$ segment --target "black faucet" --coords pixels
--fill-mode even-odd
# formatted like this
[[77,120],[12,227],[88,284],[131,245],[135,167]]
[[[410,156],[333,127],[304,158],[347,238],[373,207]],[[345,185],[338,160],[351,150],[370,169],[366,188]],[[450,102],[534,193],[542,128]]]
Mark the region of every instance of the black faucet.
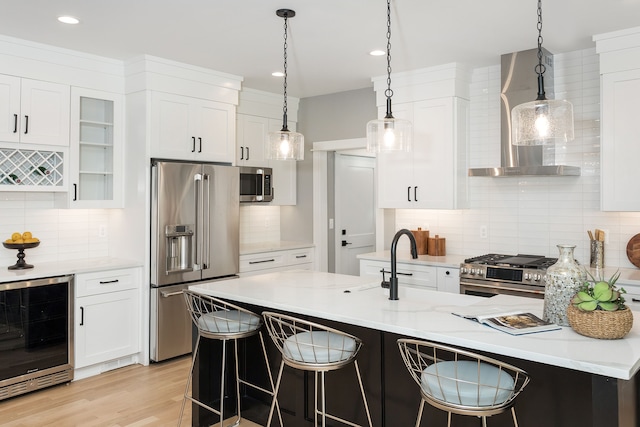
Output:
[[411,254],[413,259],[418,258],[417,252],[417,248],[415,239],[413,235],[408,229],[402,229],[397,232],[393,238],[391,245],[391,276],[389,282],[389,290],[390,288],[389,297],[390,300],[398,300],[398,282],[396,268],[396,259],[397,243],[400,237],[404,234],[409,238],[411,247]]

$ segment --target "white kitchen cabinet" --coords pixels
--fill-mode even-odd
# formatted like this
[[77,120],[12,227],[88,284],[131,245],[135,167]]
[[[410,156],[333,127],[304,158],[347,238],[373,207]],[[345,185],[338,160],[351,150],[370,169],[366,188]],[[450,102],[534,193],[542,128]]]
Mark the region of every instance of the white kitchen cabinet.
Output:
[[66,85],[5,75],[0,75],[0,141],[8,142],[64,146],[69,146],[70,87]]
[[77,369],[107,362],[140,352],[140,298],[141,274],[139,268],[133,268],[92,273],[76,274],[75,279],[76,296],[75,307],[75,362],[74,367]]
[[439,291],[460,294],[460,268],[442,267],[437,267],[437,290]]
[[267,134],[269,130],[269,119],[265,117],[261,117],[243,114],[237,114],[237,124],[236,165],[242,166],[266,167],[267,163],[265,156],[265,145]]
[[601,160],[601,210],[606,211],[640,211],[640,198],[628,189],[634,187],[640,180],[640,170],[636,161],[640,158],[640,144],[638,144],[638,134],[637,121],[640,116],[640,107],[637,102],[640,97],[640,69],[630,70],[603,74],[601,80],[602,93],[601,106]]
[[[409,263],[397,262],[396,269],[399,285],[407,286],[453,293],[459,293],[459,268],[443,267],[413,263]],[[391,268],[391,261],[383,261],[360,259],[360,276],[368,276],[376,280],[382,282],[383,276],[382,272],[384,269],[384,280],[389,281]]]
[[313,262],[314,248],[301,248],[299,249],[278,250],[252,254],[248,254],[240,255],[240,260],[239,275],[243,277],[279,271],[293,270],[298,269],[309,270],[313,270]]
[[121,95],[73,87],[71,101],[72,118],[70,154],[70,173],[69,206],[73,208],[122,208],[123,176],[123,100]]
[[467,129],[469,105],[467,100],[455,97],[445,97],[395,105],[393,113],[395,117],[411,120],[414,130],[412,152],[386,152],[378,154],[378,207],[383,208],[455,209],[467,206],[467,145],[468,133]]
[[167,159],[205,161],[233,163],[235,150],[235,106],[229,104],[185,96],[154,91],[151,95],[151,157]]

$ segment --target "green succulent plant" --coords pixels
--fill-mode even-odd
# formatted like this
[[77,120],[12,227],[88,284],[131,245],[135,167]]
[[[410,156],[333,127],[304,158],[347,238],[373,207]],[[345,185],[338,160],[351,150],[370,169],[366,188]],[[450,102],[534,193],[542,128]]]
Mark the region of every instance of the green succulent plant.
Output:
[[627,292],[622,288],[619,289],[614,285],[620,276],[619,270],[607,280],[603,278],[596,279],[588,270],[587,272],[591,280],[585,282],[578,292],[573,298],[571,302],[573,305],[584,311],[604,310],[605,311],[615,311],[626,307],[624,297],[621,295]]

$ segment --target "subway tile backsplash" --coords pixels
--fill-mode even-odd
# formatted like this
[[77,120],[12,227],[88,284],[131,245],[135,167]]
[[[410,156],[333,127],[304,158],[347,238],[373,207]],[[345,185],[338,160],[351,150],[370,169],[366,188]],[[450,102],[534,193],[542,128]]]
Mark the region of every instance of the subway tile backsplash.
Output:
[[[600,131],[599,127],[600,101],[598,57],[594,49],[555,55],[555,97],[570,100],[574,106],[575,140],[555,146],[555,162],[581,167],[581,177],[521,177],[499,178],[469,177],[470,209],[456,211],[438,210],[396,210],[396,227],[413,229],[420,227],[447,239],[447,252],[472,256],[491,252],[513,254],[519,253],[552,256],[558,256],[557,244],[576,244],[575,257],[583,264],[589,263],[589,245],[587,230],[598,228],[608,231],[605,246],[605,265],[635,268],[626,257],[626,244],[631,237],[640,232],[640,212],[600,212]],[[500,65],[474,69],[472,80],[470,106],[470,167],[492,167],[500,163]],[[487,236],[481,237],[481,230],[486,226]]]

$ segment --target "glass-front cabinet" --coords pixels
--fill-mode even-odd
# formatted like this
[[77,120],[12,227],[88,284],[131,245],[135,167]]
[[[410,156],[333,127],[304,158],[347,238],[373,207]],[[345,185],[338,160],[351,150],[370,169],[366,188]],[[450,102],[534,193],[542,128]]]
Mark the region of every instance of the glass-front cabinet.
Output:
[[122,193],[123,157],[122,151],[123,129],[122,95],[72,87],[72,114],[70,156],[69,206],[79,208],[123,208]]

